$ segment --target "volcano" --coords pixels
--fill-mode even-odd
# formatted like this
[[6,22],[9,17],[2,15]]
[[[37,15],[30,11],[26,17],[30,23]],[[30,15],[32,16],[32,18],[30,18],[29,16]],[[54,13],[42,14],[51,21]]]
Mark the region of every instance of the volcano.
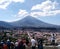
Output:
[[42,28],[59,28],[60,26],[47,23],[44,22],[38,19],[31,16],[27,16],[22,19],[14,22],[9,23],[12,25],[18,27],[29,27]]

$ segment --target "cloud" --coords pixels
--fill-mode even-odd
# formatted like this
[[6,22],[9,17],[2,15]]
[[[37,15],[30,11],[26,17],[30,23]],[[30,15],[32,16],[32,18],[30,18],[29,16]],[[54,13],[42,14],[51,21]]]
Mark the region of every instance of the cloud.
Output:
[[3,4],[0,4],[0,8],[2,9],[6,9],[9,4],[9,2],[7,2]]
[[55,1],[53,2],[49,0],[48,0],[46,1],[45,1],[40,4],[35,5],[31,8],[31,12],[29,13],[28,11],[21,9],[19,11],[17,15],[15,16],[20,18],[28,15],[36,17],[39,16],[54,16],[58,14],[60,14],[60,10],[56,8],[58,7],[57,6],[60,4]]
[[4,20],[10,22],[19,20],[27,16],[28,16],[29,13],[25,10],[21,9],[20,9],[18,13],[15,15],[11,15],[11,16],[16,19],[10,19],[12,20],[8,19],[10,20]]
[[17,2],[24,3],[25,0],[0,0],[0,8],[2,9],[6,9],[9,4],[11,4],[11,2]]
[[29,13],[25,10],[20,9],[17,15],[17,17],[21,17],[29,15],[27,14]]
[[8,0],[0,0],[0,8],[2,9],[6,9],[7,7],[10,3]]
[[60,10],[55,10],[55,11],[43,12],[31,12],[31,14],[29,15],[34,16],[51,16],[55,15],[60,14]]
[[59,4],[57,2],[53,2],[49,0],[46,1],[41,3],[42,4],[38,4],[34,6],[33,6],[31,10],[38,10],[47,11],[56,9],[56,6]]
[[23,3],[25,1],[23,0],[12,0],[10,1],[17,2]]
[[[60,14],[60,10],[57,9],[57,6],[60,4],[55,1],[53,2],[49,0],[45,0],[47,1],[41,3],[41,4],[34,5],[31,9],[31,11],[33,11],[35,12],[31,12],[31,15],[34,16],[50,16]],[[34,10],[36,10],[40,10],[37,12]]]

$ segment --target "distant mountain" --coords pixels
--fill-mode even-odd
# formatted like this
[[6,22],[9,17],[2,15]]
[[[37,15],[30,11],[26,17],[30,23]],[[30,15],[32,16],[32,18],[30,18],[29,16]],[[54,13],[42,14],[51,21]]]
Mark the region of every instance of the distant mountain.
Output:
[[0,29],[4,29],[9,28],[11,29],[16,28],[14,29],[22,27],[23,28],[30,28],[34,27],[35,28],[60,28],[60,26],[49,24],[37,19],[38,18],[30,17],[32,16],[27,16],[22,19],[18,21],[12,22],[9,23],[9,22],[0,21]]
[[3,29],[6,28],[4,29],[9,28],[14,27],[7,22],[1,21],[0,22],[0,30],[1,28]]
[[43,27],[48,28],[58,28],[60,26],[50,24],[43,22],[40,20],[39,20],[36,18],[29,16],[27,16],[22,19],[18,21],[12,22],[10,24],[17,27],[40,27],[43,28],[41,27],[45,28]]

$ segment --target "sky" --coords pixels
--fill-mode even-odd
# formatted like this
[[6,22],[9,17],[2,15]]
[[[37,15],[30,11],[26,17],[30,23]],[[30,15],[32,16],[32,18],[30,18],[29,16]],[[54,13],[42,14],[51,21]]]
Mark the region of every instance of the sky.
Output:
[[38,19],[47,23],[58,25],[60,25],[60,0],[0,0],[0,21],[4,21],[11,22],[19,20],[29,15]]

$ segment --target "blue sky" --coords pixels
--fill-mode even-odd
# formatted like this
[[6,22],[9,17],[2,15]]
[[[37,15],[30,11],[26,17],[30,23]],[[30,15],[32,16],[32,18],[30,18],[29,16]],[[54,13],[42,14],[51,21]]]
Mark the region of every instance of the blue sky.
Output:
[[57,25],[60,25],[60,0],[0,0],[0,21],[5,21],[9,22],[16,21],[23,18],[24,17],[26,17],[28,15],[32,16],[41,20],[45,22]]

